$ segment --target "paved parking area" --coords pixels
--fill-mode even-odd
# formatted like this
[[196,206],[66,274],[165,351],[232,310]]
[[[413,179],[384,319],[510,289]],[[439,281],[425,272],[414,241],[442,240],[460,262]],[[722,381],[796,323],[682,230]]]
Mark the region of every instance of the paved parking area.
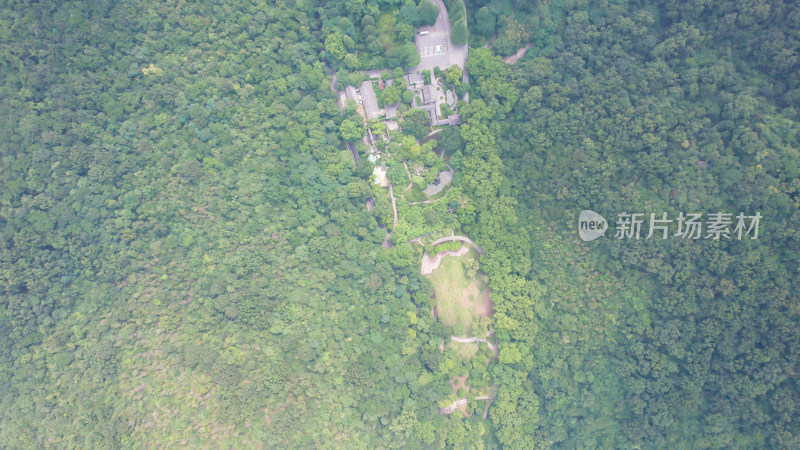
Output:
[[443,55],[447,53],[447,44],[443,45],[424,46],[420,47],[420,54],[422,58],[434,56]]
[[449,17],[445,6],[442,0],[433,0],[440,9],[440,13],[434,25],[429,27],[422,27],[415,37],[415,42],[421,57],[420,64],[413,70],[419,72],[425,69],[431,70],[434,67],[439,67],[444,70],[452,65],[457,65],[464,68],[467,54],[467,46],[453,46],[450,42],[450,35],[451,31],[449,21]]

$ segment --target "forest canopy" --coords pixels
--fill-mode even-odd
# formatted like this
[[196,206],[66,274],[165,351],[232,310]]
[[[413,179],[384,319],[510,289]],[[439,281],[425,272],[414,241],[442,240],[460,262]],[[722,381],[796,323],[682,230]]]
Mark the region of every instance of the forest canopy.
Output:
[[[405,72],[421,61],[414,40],[417,27],[435,22],[440,1],[333,1],[203,2],[18,2],[0,7],[0,388],[0,442],[8,448],[165,446],[303,448],[800,448],[800,78],[800,7],[795,2],[691,1],[588,2],[471,0],[446,2],[459,41],[470,43],[464,84],[455,69],[439,68],[458,88],[461,126],[432,130],[425,110],[409,108],[399,122],[403,133],[391,134],[383,123],[364,121],[355,102],[338,105],[338,91],[365,78],[363,71]],[[489,284],[493,314],[476,320],[472,331],[497,346],[496,356],[483,344],[468,356],[448,345],[457,330],[434,317],[434,286],[420,271],[423,248],[409,242],[418,232],[468,235],[483,251],[464,262],[464,275]],[[764,216],[758,240],[661,239],[580,241],[576,218],[585,208],[600,212],[612,223],[616,213],[742,212]],[[366,130],[398,139],[385,146],[428,172],[411,175],[398,157],[388,168],[403,220],[394,228],[389,190],[375,184],[363,143]],[[411,178],[416,193],[446,170],[453,170],[452,186],[434,201],[417,205],[399,195]],[[440,412],[459,397],[468,400],[464,411]],[[435,251],[457,251],[461,244],[448,243]],[[528,47],[518,60],[502,60]]]

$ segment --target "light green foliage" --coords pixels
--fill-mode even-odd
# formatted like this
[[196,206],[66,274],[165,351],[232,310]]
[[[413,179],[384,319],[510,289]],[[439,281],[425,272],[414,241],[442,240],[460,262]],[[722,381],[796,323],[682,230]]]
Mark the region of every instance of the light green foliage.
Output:
[[[24,2],[0,7],[0,42],[25,57],[0,66],[1,155],[0,188],[0,440],[2,447],[127,448],[145,442],[154,447],[307,448],[333,442],[347,448],[386,446],[394,422],[410,448],[432,443],[430,424],[440,419],[431,406],[438,391],[417,391],[416,380],[433,373],[425,365],[428,343],[444,334],[428,315],[409,325],[406,313],[415,303],[430,310],[431,288],[414,267],[419,257],[407,251],[394,261],[406,261],[395,270],[382,243],[386,236],[363,206],[367,195],[376,198],[375,215],[391,226],[392,212],[385,188],[371,189],[366,179],[373,168],[363,155],[356,169],[341,137],[356,141],[363,131],[353,104],[347,104],[344,121],[330,90],[329,71],[320,57],[328,57],[345,84],[349,75],[337,65],[367,45],[329,28],[312,5],[220,5],[219,9],[191,3],[67,3],[44,9]],[[360,18],[364,3],[351,2],[352,14]]]
[[366,131],[361,123],[355,120],[346,119],[342,121],[342,122],[339,128],[339,132],[341,137],[345,140],[350,142],[354,142],[359,140],[364,137]]
[[335,60],[340,60],[344,58],[347,53],[343,40],[343,36],[338,33],[333,33],[328,36],[325,40],[325,49],[328,54]]
[[385,88],[381,93],[383,101],[386,106],[392,105],[401,101],[401,97],[403,93],[403,89],[399,83]]
[[392,248],[391,253],[391,264],[397,268],[402,268],[413,265],[418,264],[418,254],[410,244],[403,243]]
[[383,134],[386,130],[386,126],[384,121],[377,119],[373,119],[375,120],[370,121],[369,126],[370,129],[374,135],[379,136]]
[[413,92],[410,90],[404,90],[402,94],[402,102],[410,106],[413,101]]
[[445,72],[445,79],[448,83],[455,84],[459,84],[461,81],[463,73],[462,69],[456,65],[449,67]]
[[423,79],[424,84],[426,85],[430,85],[432,80],[431,79],[431,72],[429,69],[425,69],[421,71],[421,75]]

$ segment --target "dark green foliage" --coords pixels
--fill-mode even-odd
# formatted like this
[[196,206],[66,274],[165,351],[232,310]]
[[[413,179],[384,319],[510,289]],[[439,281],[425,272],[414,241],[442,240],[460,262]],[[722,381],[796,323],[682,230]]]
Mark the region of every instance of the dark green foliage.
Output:
[[[405,409],[428,425],[442,418],[432,408],[436,393],[419,389],[418,378],[430,373],[421,359],[436,348],[430,342],[436,327],[428,322],[408,323],[412,295],[427,312],[431,309],[430,288],[416,270],[406,269],[404,285],[390,263],[397,261],[380,245],[386,234],[364,207],[372,165],[363,156],[354,170],[342,137],[357,141],[364,131],[359,117],[348,109],[343,117],[331,90],[324,55],[345,82],[361,78],[348,61],[378,41],[381,68],[413,64],[418,55],[412,42],[383,51],[377,36],[367,40],[361,33],[378,33],[377,11],[243,3],[216,6],[148,2],[23,4],[0,7],[0,441],[3,447],[129,448],[146,441],[151,447],[378,447],[395,440],[391,424]],[[422,447],[414,431],[408,437],[409,446]]]
[[489,11],[488,7],[484,6],[476,11],[475,20],[474,31],[479,34],[488,37],[494,34],[495,26],[495,16]]
[[447,0],[446,4],[451,28],[450,41],[455,45],[466,45],[468,38],[467,23],[464,0]]
[[419,140],[425,137],[430,131],[430,116],[425,110],[419,109],[411,109],[403,117],[402,125],[403,131],[409,134]]
[[420,0],[418,7],[418,12],[421,24],[430,26],[434,25],[436,20],[439,15],[439,7],[430,0]]
[[[750,39],[746,29],[760,29],[758,15],[749,10],[738,25],[720,19],[734,2],[718,2],[701,14],[694,5],[664,6],[663,16],[684,18],[674,23],[654,15],[655,8],[619,14],[609,9],[573,10],[564,23],[559,53],[506,65],[483,49],[471,50],[468,65],[473,89],[462,132],[465,143],[461,187],[475,191],[477,224],[472,233],[485,246],[513,249],[501,230],[528,228],[525,238],[534,244],[526,257],[482,257],[480,267],[490,276],[501,362],[493,372],[499,396],[491,413],[497,439],[504,446],[529,448],[546,443],[566,448],[713,447],[792,448],[798,446],[798,396],[792,368],[798,364],[797,290],[798,242],[796,231],[797,201],[791,202],[797,177],[796,164],[781,165],[794,158],[800,127],[794,108],[786,108],[786,98],[798,80],[755,54],[764,41]],[[770,218],[770,229],[756,241],[636,241],[605,239],[586,244],[577,239],[575,219],[582,208],[602,212],[612,222],[620,211],[667,212],[674,218],[681,211],[758,211]],[[513,38],[514,22],[504,20],[505,49],[497,53],[511,53],[525,40]],[[503,169],[499,170],[491,152],[479,149],[497,147]],[[702,32],[713,28],[728,30],[717,37]],[[786,15],[797,9],[779,4],[774,7]],[[519,201],[503,204],[503,192]],[[463,207],[456,212],[467,219]]]
[[[344,138],[363,151],[363,122],[351,103],[341,115],[328,76],[334,70],[341,85],[361,81],[360,69],[416,66],[412,2],[300,2],[207,6],[203,4],[73,2],[5,5],[0,11],[0,330],[0,439],[4,447],[128,448],[146,442],[153,447],[382,448],[798,448],[799,301],[798,114],[797,4],[790,2],[746,3],[721,0],[705,3],[469,2],[477,35],[498,34],[492,49],[469,49],[470,102],[459,107],[465,125],[440,131],[435,142],[416,144],[430,132],[428,113],[411,109],[402,120],[410,144],[393,135],[390,151],[423,166],[420,187],[445,166],[430,148],[442,151],[457,174],[443,201],[410,207],[425,195],[414,187],[398,200],[401,218],[395,231],[389,190],[367,182],[373,167],[363,155],[355,167]],[[499,345],[497,361],[483,345],[477,357],[464,361],[438,346],[456,331],[431,316],[433,286],[418,273],[422,247],[405,242],[424,233],[450,230],[471,236],[486,252],[469,274],[488,277],[495,314],[478,328]],[[587,207],[612,217],[618,212],[738,211],[763,213],[762,233],[758,241],[578,241],[574,219]],[[435,405],[455,397],[449,378],[468,374],[471,417],[441,416]],[[392,159],[387,165],[396,196],[410,181],[402,164]],[[498,389],[487,421],[473,393],[492,384]],[[449,3],[455,32],[467,35],[463,4]],[[511,66],[494,56],[510,54],[532,41],[528,56]],[[363,206],[368,197],[376,202],[371,214]],[[414,8],[422,22],[426,0]],[[389,231],[395,247],[383,248]]]
[[420,21],[420,17],[415,0],[407,0],[404,4],[400,9],[400,18],[407,23],[415,27],[419,25]]
[[464,142],[458,129],[456,128],[448,127],[443,129],[436,135],[438,142],[438,148],[446,153],[446,154],[451,156],[464,148]]
[[455,22],[452,27],[451,34],[450,38],[452,43],[457,46],[466,45],[468,36],[467,31],[465,20],[462,19]]
[[412,67],[418,64],[413,53],[409,51],[409,45],[415,49],[413,42],[415,28],[420,22],[419,9],[414,0],[384,3],[379,7],[374,3],[367,5],[363,2],[350,1],[330,2],[319,5],[307,5],[320,15],[320,28],[326,33],[323,37],[326,50],[324,56],[329,64],[337,71],[343,68],[353,71],[391,67]]

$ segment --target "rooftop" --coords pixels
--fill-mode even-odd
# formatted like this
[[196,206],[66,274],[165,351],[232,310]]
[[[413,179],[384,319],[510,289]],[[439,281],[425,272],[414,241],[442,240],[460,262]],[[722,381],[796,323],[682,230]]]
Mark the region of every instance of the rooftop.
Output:
[[386,119],[393,119],[397,117],[397,111],[400,103],[396,103],[396,104],[389,106],[385,108],[385,115]]
[[423,83],[424,81],[422,77],[419,73],[411,73],[406,76],[409,85],[414,84]]
[[370,80],[368,80],[363,82],[360,88],[360,92],[364,110],[367,119],[374,119],[380,116],[379,108],[377,98]]
[[426,85],[422,87],[423,102],[426,103],[433,101],[433,97],[431,91],[431,87]]

